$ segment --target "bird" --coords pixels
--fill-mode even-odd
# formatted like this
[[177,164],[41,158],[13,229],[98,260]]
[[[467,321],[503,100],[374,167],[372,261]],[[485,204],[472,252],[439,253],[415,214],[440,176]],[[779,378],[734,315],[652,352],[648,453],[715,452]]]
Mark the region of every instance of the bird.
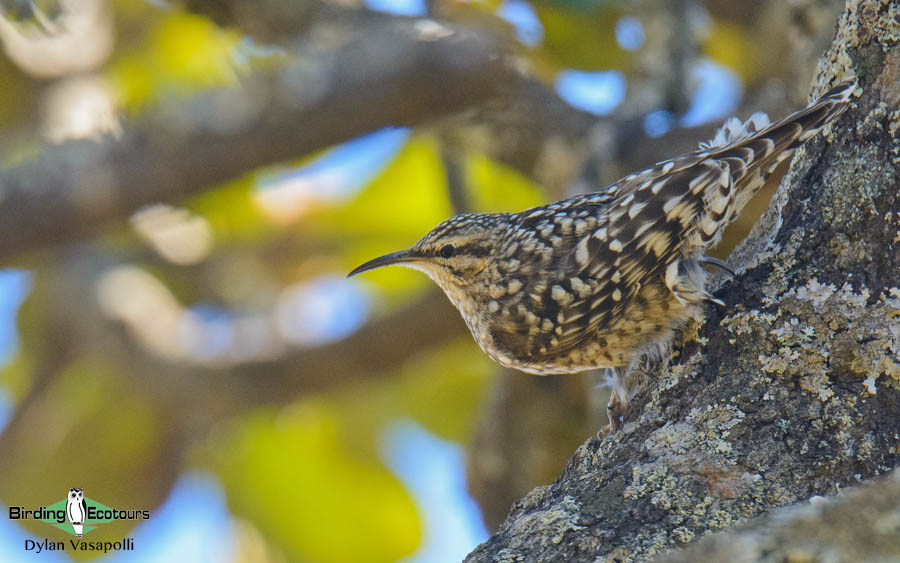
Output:
[[629,175],[603,189],[514,213],[467,213],[448,218],[407,249],[380,256],[353,269],[347,277],[392,264],[422,271],[441,288],[461,315],[480,349],[501,365],[536,375],[564,374],[602,368],[612,389],[607,408],[610,422],[606,432],[616,433],[624,424],[632,394],[628,377],[642,357],[667,351],[675,331],[692,318],[701,319],[705,303],[725,304],[706,290],[711,266],[733,273],[723,261],[705,255],[720,241],[724,228],[736,218],[778,165],[845,111],[857,82],[853,78],[838,84],[804,108],[774,122],[759,111],[743,122],[734,116],[694,152],[671,158]]
[[73,528],[76,537],[81,538],[83,535],[83,526],[87,514],[86,503],[84,499],[84,493],[82,488],[70,488],[66,502],[67,503],[66,510],[67,518]]

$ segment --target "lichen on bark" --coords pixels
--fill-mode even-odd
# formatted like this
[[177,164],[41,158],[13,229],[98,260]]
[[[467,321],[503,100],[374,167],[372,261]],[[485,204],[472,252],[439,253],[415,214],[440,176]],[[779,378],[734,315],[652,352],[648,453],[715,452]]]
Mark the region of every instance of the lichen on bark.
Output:
[[897,467],[900,458],[900,281],[900,80],[900,2],[850,0],[839,20],[834,42],[819,66],[811,97],[852,74],[860,78],[852,108],[827,130],[798,151],[790,171],[761,221],[728,262],[739,271],[736,279],[720,279],[715,293],[727,306],[708,309],[705,322],[684,329],[684,342],[634,400],[632,413],[622,431],[602,440],[590,439],[579,448],[556,483],[536,489],[515,504],[499,532],[473,552],[466,561],[641,561],[810,497],[831,495]]

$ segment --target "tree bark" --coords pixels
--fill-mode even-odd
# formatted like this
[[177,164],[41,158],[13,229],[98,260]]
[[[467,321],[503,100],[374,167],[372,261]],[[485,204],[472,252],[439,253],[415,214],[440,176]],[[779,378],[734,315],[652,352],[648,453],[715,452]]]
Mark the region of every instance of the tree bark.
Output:
[[[660,366],[632,403],[632,410],[623,430],[602,440],[590,439],[579,448],[556,483],[536,489],[514,505],[498,533],[471,553],[466,561],[642,561],[701,537],[817,495],[830,495],[892,469],[900,460],[900,216],[900,50],[900,1],[850,0],[840,18],[833,45],[821,63],[813,87],[813,97],[837,81],[856,74],[860,85],[852,107],[835,124],[800,150],[765,216],[728,261],[738,276],[719,285],[715,295],[727,302],[724,308],[709,308],[704,323],[688,326],[669,366]],[[761,552],[746,561],[765,560]]]
[[900,526],[897,509],[900,504],[900,471],[894,471],[889,477],[872,482],[833,499],[814,497],[807,503],[777,511],[731,531],[710,535],[687,548],[666,554],[657,563],[705,563],[759,561],[769,563],[831,561],[900,561]]

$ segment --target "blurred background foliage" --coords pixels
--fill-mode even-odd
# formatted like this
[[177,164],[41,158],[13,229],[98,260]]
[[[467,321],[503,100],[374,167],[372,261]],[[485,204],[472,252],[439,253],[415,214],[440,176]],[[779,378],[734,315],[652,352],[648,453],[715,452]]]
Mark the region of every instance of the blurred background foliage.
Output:
[[[604,185],[638,168],[692,148],[730,114],[766,110],[775,116],[803,104],[817,56],[829,40],[841,2],[834,0],[731,2],[720,0],[263,0],[0,0],[0,184],[30,162],[98,175],[78,193],[59,193],[61,183],[27,185],[25,192],[4,188],[3,212],[37,222],[44,207],[20,203],[23,193],[50,207],[75,203],[103,218],[68,228],[82,215],[60,213],[60,234],[26,238],[26,248],[3,249],[7,269],[0,272],[0,505],[35,507],[54,503],[73,485],[110,507],[153,509],[151,522],[102,525],[89,539],[137,538],[137,552],[113,560],[306,561],[457,561],[498,526],[513,500],[557,477],[571,451],[603,425],[605,398],[594,374],[536,379],[498,368],[473,344],[456,313],[421,274],[393,267],[346,281],[343,274],[367,259],[408,246],[442,219],[461,211],[515,211]],[[417,41],[436,43],[447,60],[469,56],[447,37],[489,38],[505,68],[516,69],[499,88],[475,83],[463,108],[423,94],[392,68],[429,64],[392,45],[383,25],[412,30]],[[123,147],[110,162],[166,150],[193,163],[197,178],[227,178],[208,184],[160,165],[117,176],[92,161],[91,147]],[[52,534],[43,523],[0,521],[0,561],[22,560],[22,539]],[[364,67],[352,91],[337,91],[334,76],[355,64],[352,56],[385,50],[382,67]],[[278,126],[270,107],[304,107],[328,117]],[[346,99],[381,127],[341,123],[347,112],[328,113],[329,102]],[[768,200],[761,196],[721,247],[721,257],[745,234]],[[143,176],[168,188],[160,201],[132,192]],[[271,147],[298,139],[313,150],[275,158]]]

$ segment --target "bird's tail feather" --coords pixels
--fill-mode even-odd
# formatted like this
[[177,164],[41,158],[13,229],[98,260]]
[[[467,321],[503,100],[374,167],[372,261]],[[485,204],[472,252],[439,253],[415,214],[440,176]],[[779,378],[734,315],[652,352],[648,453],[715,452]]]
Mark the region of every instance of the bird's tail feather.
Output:
[[727,145],[709,147],[710,155],[729,164],[732,178],[736,181],[758,170],[765,176],[771,173],[780,162],[790,156],[796,148],[815,135],[824,127],[847,109],[850,96],[856,85],[856,80],[852,79],[838,84],[806,107],[753,132],[753,117],[745,124],[750,131],[743,138],[731,139]]

